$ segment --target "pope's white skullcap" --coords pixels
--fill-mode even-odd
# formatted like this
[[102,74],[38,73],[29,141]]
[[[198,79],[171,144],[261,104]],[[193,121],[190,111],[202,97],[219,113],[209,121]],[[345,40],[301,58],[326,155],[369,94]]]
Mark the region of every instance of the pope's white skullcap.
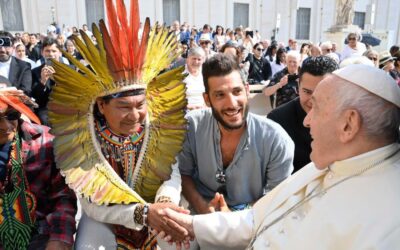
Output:
[[337,70],[333,72],[333,74],[358,86],[394,104],[400,108],[400,88],[397,84],[395,80],[387,73],[381,69],[374,67],[366,65],[360,64],[353,64]]

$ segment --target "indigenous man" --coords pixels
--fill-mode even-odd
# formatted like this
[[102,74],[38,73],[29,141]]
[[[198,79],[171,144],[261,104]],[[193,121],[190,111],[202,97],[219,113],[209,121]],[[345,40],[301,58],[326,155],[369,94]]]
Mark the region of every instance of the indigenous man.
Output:
[[[0,93],[0,212],[0,249],[31,249],[64,250],[72,248],[75,229],[76,199],[75,194],[69,189],[55,164],[53,153],[53,136],[48,133],[49,127],[41,126],[39,120],[24,103],[31,100],[20,91],[16,90],[2,89]],[[26,120],[21,119],[23,115]]]
[[196,236],[200,246],[206,249],[245,249],[298,249],[397,249],[400,244],[400,197],[398,191],[400,187],[400,146],[398,142],[400,119],[400,89],[391,77],[377,68],[365,65],[350,65],[334,72],[318,84],[312,97],[312,106],[303,123],[311,128],[312,144],[311,163],[289,178],[255,204],[254,209],[231,213],[216,213],[192,217],[188,215],[180,215],[171,210],[165,210],[168,214],[181,224],[186,226],[190,232]]
[[176,205],[180,197],[180,179],[179,170],[171,167],[176,155],[180,150],[185,134],[186,122],[184,118],[186,103],[183,67],[158,76],[159,72],[168,66],[177,55],[176,50],[177,42],[174,36],[167,36],[168,31],[164,29],[156,33],[150,30],[149,20],[144,24],[141,42],[138,41],[139,17],[137,0],[131,1],[131,18],[129,24],[126,15],[126,10],[122,0],[116,1],[117,7],[113,6],[113,1],[106,0],[109,24],[107,29],[104,22],[100,21],[100,30],[94,25],[92,29],[98,44],[97,48],[85,32],[81,31],[83,42],[77,37],[73,38],[77,47],[93,70],[86,68],[70,55],[65,54],[71,62],[79,68],[83,75],[58,62],[53,60],[55,85],[51,97],[49,120],[53,127],[52,131],[56,136],[56,155],[58,165],[66,176],[68,184],[82,197],[80,201],[84,212],[78,228],[76,249],[98,249],[102,247],[106,249],[153,249],[157,248],[155,235],[148,228],[173,232],[178,228],[177,239],[183,239],[187,231],[176,224],[166,224],[160,212],[162,208],[169,207],[181,212],[185,211]]

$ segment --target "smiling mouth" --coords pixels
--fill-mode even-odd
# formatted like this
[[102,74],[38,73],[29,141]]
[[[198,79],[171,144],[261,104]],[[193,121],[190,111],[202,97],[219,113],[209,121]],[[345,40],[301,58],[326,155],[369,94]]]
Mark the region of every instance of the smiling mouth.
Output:
[[241,109],[236,109],[238,110],[231,110],[222,112],[225,113],[223,114],[229,117],[232,117],[238,115],[240,113]]

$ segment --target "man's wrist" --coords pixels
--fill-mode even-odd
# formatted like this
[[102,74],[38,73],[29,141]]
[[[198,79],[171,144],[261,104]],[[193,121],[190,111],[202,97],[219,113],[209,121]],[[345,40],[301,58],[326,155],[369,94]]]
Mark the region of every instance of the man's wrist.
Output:
[[134,212],[134,221],[135,223],[141,225],[146,226],[148,225],[148,221],[149,205],[147,204],[138,204],[135,209]]

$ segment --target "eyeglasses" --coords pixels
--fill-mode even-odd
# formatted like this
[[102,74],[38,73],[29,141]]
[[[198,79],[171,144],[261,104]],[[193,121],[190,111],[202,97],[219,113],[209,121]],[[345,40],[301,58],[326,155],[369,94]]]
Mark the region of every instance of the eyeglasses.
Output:
[[374,57],[369,57],[367,58],[373,61],[378,61],[378,58]]
[[5,120],[12,121],[17,120],[21,117],[21,113],[20,113],[16,111],[11,111],[13,112],[10,112],[4,115],[0,116],[0,120],[3,119],[7,119]]
[[263,48],[256,48],[257,51],[263,51]]
[[354,37],[349,37],[348,39],[349,41],[354,40],[356,40],[356,38]]

